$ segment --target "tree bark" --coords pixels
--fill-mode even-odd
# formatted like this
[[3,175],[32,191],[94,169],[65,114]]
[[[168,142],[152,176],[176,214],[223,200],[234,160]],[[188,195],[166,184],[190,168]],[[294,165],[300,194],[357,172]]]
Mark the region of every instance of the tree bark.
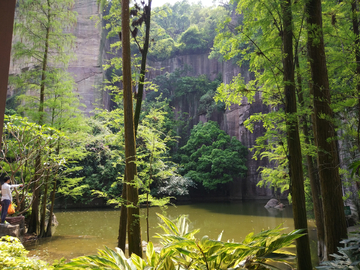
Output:
[[351,5],[352,22],[353,26],[353,31],[355,35],[355,40],[354,44],[355,50],[356,70],[357,80],[357,85],[358,105],[358,118],[357,137],[357,143],[359,148],[360,146],[360,79],[359,81],[360,73],[360,54],[359,43],[360,45],[359,27],[357,13],[357,0],[352,0]]
[[122,193],[123,205],[121,206],[120,217],[120,221],[118,239],[118,247],[123,250],[124,254],[125,252],[126,243],[127,225],[127,193],[126,172],[124,176],[124,181]]
[[[148,0],[148,5],[145,9],[146,16],[145,25],[146,29],[144,47],[141,49],[142,55],[140,73],[138,93],[137,95],[134,119],[135,129],[135,139],[136,137],[139,122],[142,103],[143,97],[144,86],[146,71],[146,67],[147,55],[149,46],[150,34],[151,10],[151,4],[152,0]],[[120,220],[118,240],[118,247],[125,252],[126,236],[127,210],[127,206],[122,206],[120,214]],[[127,187],[126,180],[126,174],[124,180],[122,196],[123,201],[126,202],[127,200],[127,191],[126,193]]]
[[332,122],[333,114],[330,104],[331,98],[326,63],[322,26],[321,0],[309,0],[306,4],[308,35],[308,53],[311,70],[314,116],[314,130],[315,142],[318,150],[317,157],[321,190],[321,195],[324,214],[325,241],[324,258],[326,260],[330,259],[329,255],[337,252],[337,247],[342,239],[347,238],[347,233],[345,217],[342,196],[342,186],[339,174],[339,166],[335,136],[334,126]]
[[12,39],[14,20],[14,14],[15,10],[16,0],[8,0],[4,1],[0,1],[0,37],[1,35],[0,44],[0,99],[0,151],[1,149],[4,117],[7,91],[9,71]]
[[137,174],[136,167],[136,154],[135,133],[133,111],[133,107],[131,77],[131,59],[130,44],[129,5],[129,0],[122,0],[121,4],[122,6],[122,38],[123,72],[123,77],[124,93],[123,97],[124,101],[124,112],[125,134],[125,149],[126,165],[127,187],[127,198],[130,205],[128,208],[128,216],[127,214],[128,222],[128,232],[129,254],[134,253],[142,258],[140,222],[138,200],[138,189],[136,183],[136,178]]
[[145,6],[144,11],[146,15],[145,24],[146,29],[144,47],[143,45],[142,51],[142,55],[140,72],[139,83],[137,98],[135,110],[134,123],[135,121],[135,133],[136,135],[137,131],[140,115],[143,96],[144,84],[145,80],[146,68],[147,55],[149,46],[150,33],[151,11],[151,4],[152,0],[148,0],[148,4],[149,5]]
[[44,194],[43,195],[41,207],[40,225],[40,229],[39,236],[41,238],[45,236],[46,228],[45,229],[46,217],[46,207],[48,188],[49,174],[50,174],[49,170],[48,170],[45,182]]
[[[324,242],[325,240],[323,218],[323,211],[322,207],[321,196],[320,183],[314,160],[310,155],[306,155],[307,168],[310,181],[311,191],[314,211],[315,221],[317,229],[318,249],[318,257],[322,260],[324,252]],[[305,108],[305,102],[303,96],[302,83],[302,79],[300,73],[300,68],[298,54],[296,49],[295,51],[295,66],[297,70],[298,100],[301,107]],[[309,128],[310,122],[304,114],[301,118],[302,125],[302,129],[304,134],[306,144],[311,145]],[[295,47],[298,48],[298,46]]]
[[296,94],[294,74],[293,55],[293,44],[292,17],[291,4],[290,0],[282,0],[283,26],[283,48],[285,56],[283,60],[284,78],[285,101],[286,101],[285,107],[287,130],[287,136],[289,156],[289,168],[290,182],[294,220],[295,229],[304,229],[306,234],[296,240],[297,260],[297,265],[299,270],[308,270],[312,268],[310,249],[307,225],[307,220],[305,203],[304,184],[302,165],[302,157],[299,133],[298,126],[297,113]]
[[[49,217],[47,226],[46,230],[45,237],[51,237],[52,235],[52,217],[54,208],[55,196],[56,195],[57,179],[55,178],[54,177],[53,182],[54,180],[53,187],[51,198],[51,204],[49,213]],[[57,175],[57,174],[58,173],[54,174]]]

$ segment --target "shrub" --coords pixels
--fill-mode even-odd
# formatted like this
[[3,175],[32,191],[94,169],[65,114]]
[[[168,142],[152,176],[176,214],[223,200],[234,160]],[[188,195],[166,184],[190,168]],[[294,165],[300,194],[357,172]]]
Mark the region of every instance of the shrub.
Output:
[[184,167],[183,174],[194,181],[202,184],[207,190],[214,190],[220,187],[220,185],[230,182],[236,177],[241,177],[245,176],[247,169],[246,164],[247,148],[240,143],[235,137],[232,138],[219,128],[218,123],[211,121],[204,123],[200,123],[193,128],[189,139],[186,145],[181,148],[182,154],[182,158],[181,163]]
[[353,236],[340,242],[345,247],[338,247],[338,254],[333,254],[331,255],[334,259],[330,261],[325,261],[320,264],[316,269],[325,270],[337,269],[356,270],[360,270],[360,234],[356,232]]
[[18,238],[8,236],[0,237],[0,269],[22,269],[35,270],[37,269],[42,270],[49,269],[53,269],[53,267],[48,265],[47,263],[38,259],[30,258],[26,257],[28,252],[21,243]]

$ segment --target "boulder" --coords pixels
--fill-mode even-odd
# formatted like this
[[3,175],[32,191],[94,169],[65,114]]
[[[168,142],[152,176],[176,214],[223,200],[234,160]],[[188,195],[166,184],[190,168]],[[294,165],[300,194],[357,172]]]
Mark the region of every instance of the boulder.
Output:
[[20,233],[20,228],[19,224],[14,225],[8,224],[2,224],[1,222],[0,227],[0,238],[1,236],[5,236],[7,235],[19,238],[21,236]]
[[6,217],[6,221],[10,223],[10,225],[19,225],[19,230],[20,236],[23,236],[26,232],[25,221],[25,217],[21,215],[21,216],[10,217]]
[[270,199],[265,206],[265,208],[277,208],[277,206],[281,203],[276,199]]

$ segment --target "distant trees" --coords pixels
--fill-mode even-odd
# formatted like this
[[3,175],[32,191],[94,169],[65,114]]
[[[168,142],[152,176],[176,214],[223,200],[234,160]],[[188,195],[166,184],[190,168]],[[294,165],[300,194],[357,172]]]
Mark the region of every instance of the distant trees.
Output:
[[245,177],[247,169],[246,165],[247,149],[235,137],[231,138],[222,130],[221,130],[216,122],[210,121],[206,123],[200,123],[193,128],[189,139],[186,144],[181,149],[181,164],[184,166],[183,171],[183,175],[202,185],[205,189],[212,190],[219,188],[224,184],[232,181],[237,177]]
[[225,19],[226,11],[224,7],[203,7],[198,4],[189,4],[187,0],[183,0],[170,5],[166,5],[154,9],[152,26],[151,31],[151,37],[154,41],[149,48],[149,59],[161,61],[170,58],[177,54],[192,54],[209,52],[216,34],[216,28],[218,23]]

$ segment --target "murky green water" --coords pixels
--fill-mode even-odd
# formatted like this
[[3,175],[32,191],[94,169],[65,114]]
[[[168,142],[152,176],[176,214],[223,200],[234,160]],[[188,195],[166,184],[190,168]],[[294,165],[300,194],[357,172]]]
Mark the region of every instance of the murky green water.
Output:
[[[285,232],[293,231],[293,223],[291,207],[287,207],[283,211],[275,210],[269,211],[263,207],[266,202],[252,201],[237,203],[201,203],[189,205],[171,206],[164,213],[158,208],[150,208],[150,235],[153,236],[161,230],[157,226],[160,220],[155,213],[161,213],[173,219],[181,215],[188,215],[193,229],[200,228],[200,232],[196,237],[201,238],[204,234],[214,239],[223,231],[223,240],[229,240],[241,241],[250,232],[259,232],[263,229],[274,228],[280,224],[288,228]],[[102,249],[105,245],[113,249],[117,244],[120,210],[87,210],[75,211],[71,211],[62,211],[56,213],[59,224],[53,237],[41,240],[31,244],[27,244],[26,247],[30,251],[30,255],[36,255],[45,260],[50,261],[62,258],[70,259],[78,256],[96,254],[98,249]],[[146,228],[145,219],[142,219],[142,239],[146,239]],[[156,243],[157,239],[151,236],[150,240]],[[141,209],[143,214],[145,215],[145,209]],[[310,233],[314,234],[311,229]]]

